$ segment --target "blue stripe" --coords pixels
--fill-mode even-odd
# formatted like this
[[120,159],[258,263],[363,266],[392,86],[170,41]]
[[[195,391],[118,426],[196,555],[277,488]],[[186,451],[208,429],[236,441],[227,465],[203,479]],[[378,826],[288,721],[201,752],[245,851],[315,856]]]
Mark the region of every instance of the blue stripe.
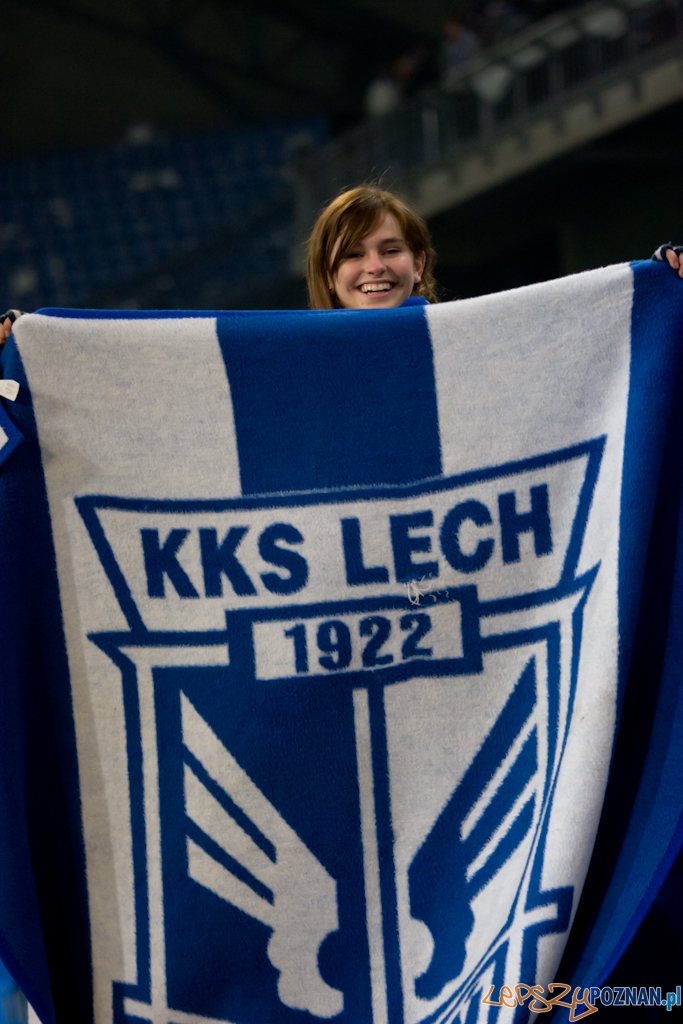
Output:
[[52,544],[49,511],[35,421],[23,368],[11,338],[0,361],[6,376],[21,382],[19,397],[6,410],[24,439],[12,456],[12,472],[0,472],[0,564],[3,568],[0,595],[0,750],[0,905],[3,909],[0,925],[0,956],[45,1024],[69,1020],[87,1024],[93,1017],[88,911],[75,737],[68,666],[61,616],[55,554]]
[[601,984],[615,966],[650,906],[683,839],[679,822],[683,811],[683,609],[683,480],[683,403],[679,400],[683,383],[683,284],[664,263],[634,263],[631,363],[621,505],[619,571],[620,658],[618,707],[619,727],[600,826],[584,891],[560,973],[574,984]]
[[331,311],[322,315],[307,313],[272,320],[256,317],[235,319],[233,315],[217,318],[217,329],[232,395],[243,494],[302,491],[379,484],[404,484],[437,476],[442,472],[431,341],[422,307],[396,310],[372,311],[349,315],[347,311]]

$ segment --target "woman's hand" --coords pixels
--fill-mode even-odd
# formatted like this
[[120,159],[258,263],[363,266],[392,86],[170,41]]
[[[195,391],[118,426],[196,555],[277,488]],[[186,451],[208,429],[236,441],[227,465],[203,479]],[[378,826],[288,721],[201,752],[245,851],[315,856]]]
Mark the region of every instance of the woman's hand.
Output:
[[683,278],[683,253],[678,253],[672,248],[668,248],[665,252],[665,259],[673,269],[677,271],[679,277]]
[[679,277],[683,278],[683,246],[675,246],[671,243],[665,243],[657,248],[652,257],[653,261],[668,262],[672,269],[676,271]]
[[5,343],[11,331],[13,324],[18,317],[22,315],[22,311],[15,309],[11,309],[0,315],[0,351]]

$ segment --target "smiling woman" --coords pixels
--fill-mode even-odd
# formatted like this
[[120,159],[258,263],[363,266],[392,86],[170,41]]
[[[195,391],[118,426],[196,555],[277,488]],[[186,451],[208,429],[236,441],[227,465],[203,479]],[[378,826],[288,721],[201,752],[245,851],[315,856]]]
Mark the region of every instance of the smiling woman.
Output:
[[433,270],[435,258],[428,229],[423,219],[393,194],[377,187],[364,185],[342,193],[326,207],[313,228],[308,247],[307,278],[311,309],[351,308],[362,309],[398,307],[414,295],[431,302],[437,301]]

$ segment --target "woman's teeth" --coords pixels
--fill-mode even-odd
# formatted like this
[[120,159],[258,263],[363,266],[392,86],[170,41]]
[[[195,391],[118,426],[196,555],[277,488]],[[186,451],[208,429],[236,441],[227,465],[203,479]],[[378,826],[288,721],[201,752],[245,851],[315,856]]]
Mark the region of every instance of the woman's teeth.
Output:
[[383,282],[385,283],[369,284],[371,283],[361,285],[361,290],[363,293],[376,292],[382,292],[390,290],[393,286],[390,282]]

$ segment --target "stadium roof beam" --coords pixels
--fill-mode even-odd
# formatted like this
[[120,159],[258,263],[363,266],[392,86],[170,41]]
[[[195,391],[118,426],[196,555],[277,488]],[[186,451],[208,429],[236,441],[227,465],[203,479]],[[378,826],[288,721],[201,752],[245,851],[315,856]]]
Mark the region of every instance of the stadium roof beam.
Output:
[[[319,92],[300,84],[283,78],[266,69],[260,64],[256,67],[247,65],[220,54],[210,53],[192,46],[172,31],[157,27],[147,31],[141,39],[163,56],[174,61],[174,67],[178,67],[176,61],[181,60],[180,70],[208,92],[216,90],[232,98],[232,91],[227,87],[220,86],[212,75],[204,70],[207,65],[215,71],[223,72],[248,80],[253,83],[286,93],[289,97],[311,103],[319,99]],[[252,117],[257,116],[245,106],[245,110]]]
[[397,22],[392,22],[376,14],[359,3],[354,3],[349,0],[337,0],[332,4],[302,2],[298,0],[229,0],[228,6],[244,7],[251,11],[258,10],[276,20],[298,28],[327,42],[336,41],[350,46],[355,50],[377,52],[377,46],[388,49],[402,45],[409,46],[419,40],[415,33]]
[[[171,63],[174,69],[214,102],[228,115],[252,119],[259,114],[242,99],[243,92],[230,83],[229,78],[233,76],[259,86],[276,90],[296,100],[311,104],[319,100],[319,91],[285,79],[261,67],[251,67],[226,56],[206,51],[190,44],[178,33],[179,26],[201,6],[202,2],[168,3],[138,2],[139,7],[147,9],[150,15],[140,27],[60,0],[22,0],[23,6],[45,11],[88,27],[143,44]],[[217,79],[215,72],[219,72],[222,77]]]

